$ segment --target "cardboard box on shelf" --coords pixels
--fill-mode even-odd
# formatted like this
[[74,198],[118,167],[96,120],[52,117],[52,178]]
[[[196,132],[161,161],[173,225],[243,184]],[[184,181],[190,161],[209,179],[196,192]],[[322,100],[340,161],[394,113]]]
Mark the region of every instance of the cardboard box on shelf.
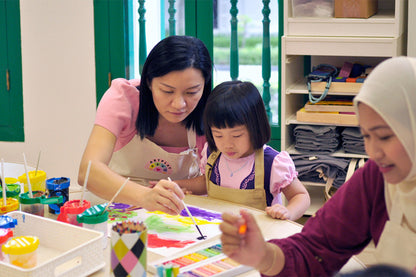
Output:
[[378,0],[335,0],[334,5],[334,16],[337,18],[368,18],[377,13],[378,7]]

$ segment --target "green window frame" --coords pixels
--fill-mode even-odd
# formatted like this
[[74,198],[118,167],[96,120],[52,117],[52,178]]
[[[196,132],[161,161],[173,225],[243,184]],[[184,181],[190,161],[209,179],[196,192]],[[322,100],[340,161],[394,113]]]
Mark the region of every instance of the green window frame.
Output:
[[10,141],[23,142],[25,138],[24,131],[23,103],[22,82],[21,36],[20,21],[20,6],[19,1],[1,1],[0,8],[0,141]]

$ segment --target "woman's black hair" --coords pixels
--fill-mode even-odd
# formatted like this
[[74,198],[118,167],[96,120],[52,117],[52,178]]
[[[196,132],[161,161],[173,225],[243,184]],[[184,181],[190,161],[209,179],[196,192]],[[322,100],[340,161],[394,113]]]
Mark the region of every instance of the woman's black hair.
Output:
[[262,98],[257,88],[251,82],[233,81],[227,81],[216,86],[208,98],[204,113],[204,119],[205,133],[208,144],[211,151],[216,151],[217,149],[212,133],[211,127],[222,128],[232,128],[236,126],[245,125],[249,133],[251,142],[255,150],[259,149],[270,140],[271,134],[271,130],[270,126]]
[[211,78],[212,80],[212,61],[208,50],[202,41],[194,37],[188,36],[169,36],[158,43],[150,52],[144,64],[141,76],[141,80],[139,88],[140,94],[140,100],[138,116],[136,122],[136,129],[142,140],[146,136],[153,136],[158,125],[159,113],[153,101],[152,93],[150,87],[153,78],[163,76],[173,71],[181,71],[190,68],[194,68],[200,70],[203,76],[205,82],[202,96],[199,102],[195,108],[184,121],[184,123],[187,129],[193,128],[198,135],[204,135],[202,119],[203,112],[208,96],[212,89]]

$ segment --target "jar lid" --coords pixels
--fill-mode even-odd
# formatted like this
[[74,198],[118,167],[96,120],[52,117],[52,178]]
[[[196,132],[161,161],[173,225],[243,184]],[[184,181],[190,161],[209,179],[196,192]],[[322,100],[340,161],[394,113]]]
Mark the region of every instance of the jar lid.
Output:
[[17,219],[11,217],[7,215],[4,215],[0,216],[0,228],[14,228],[18,223]]
[[6,242],[10,237],[13,237],[13,230],[11,229],[0,229],[0,244],[2,244]]
[[91,203],[89,201],[85,200],[84,199],[82,204],[80,204],[81,201],[77,199],[73,200],[71,200],[64,203],[64,204],[61,208],[61,213],[63,209],[64,211],[65,209],[65,213],[70,214],[79,214],[91,207]]
[[5,244],[2,246],[2,250],[5,254],[18,255],[30,253],[34,251],[38,248],[39,245],[39,241],[38,237],[34,236],[19,236],[21,237],[16,237],[11,239]]
[[80,223],[93,224],[97,224],[108,221],[109,212],[104,210],[107,204],[99,204],[101,205],[96,205],[92,207],[87,209],[82,213],[78,215],[77,216],[77,221]]
[[4,214],[9,212],[17,210],[19,207],[19,202],[17,199],[11,198],[7,198],[6,201],[6,206],[3,205],[3,198],[0,198],[0,213]]
[[8,184],[16,184],[18,181],[19,180],[13,177],[5,177],[4,180],[5,178],[5,183]]
[[61,177],[59,178],[51,178],[46,180],[46,188],[49,190],[62,190],[70,187],[70,178],[65,177]]
[[42,191],[33,191],[32,193],[33,197],[32,198],[29,196],[29,192],[23,193],[19,195],[19,203],[29,205],[34,204],[58,204],[63,202],[63,198],[62,196],[52,197],[47,198]]
[[15,197],[19,195],[21,191],[21,186],[18,184],[7,184],[7,188],[6,195],[8,197]]

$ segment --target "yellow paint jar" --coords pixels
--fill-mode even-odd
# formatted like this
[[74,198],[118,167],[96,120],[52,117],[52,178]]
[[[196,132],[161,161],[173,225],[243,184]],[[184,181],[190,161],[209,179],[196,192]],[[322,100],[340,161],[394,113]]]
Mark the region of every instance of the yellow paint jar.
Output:
[[7,197],[6,200],[6,205],[4,205],[4,203],[3,198],[0,198],[0,214],[5,214],[9,212],[18,210],[19,206],[19,202],[17,199],[9,197]]
[[3,253],[9,255],[9,263],[16,266],[27,269],[35,267],[37,264],[37,250],[39,245],[39,241],[38,237],[34,236],[21,236],[10,239],[7,243],[2,246]]
[[[40,191],[45,192],[46,186],[46,181],[47,177],[45,172],[41,170],[37,170],[37,172],[34,170],[28,172],[29,177],[32,190],[33,191]],[[18,177],[19,182],[24,184],[24,192],[28,192],[29,191],[27,181],[26,173]]]

